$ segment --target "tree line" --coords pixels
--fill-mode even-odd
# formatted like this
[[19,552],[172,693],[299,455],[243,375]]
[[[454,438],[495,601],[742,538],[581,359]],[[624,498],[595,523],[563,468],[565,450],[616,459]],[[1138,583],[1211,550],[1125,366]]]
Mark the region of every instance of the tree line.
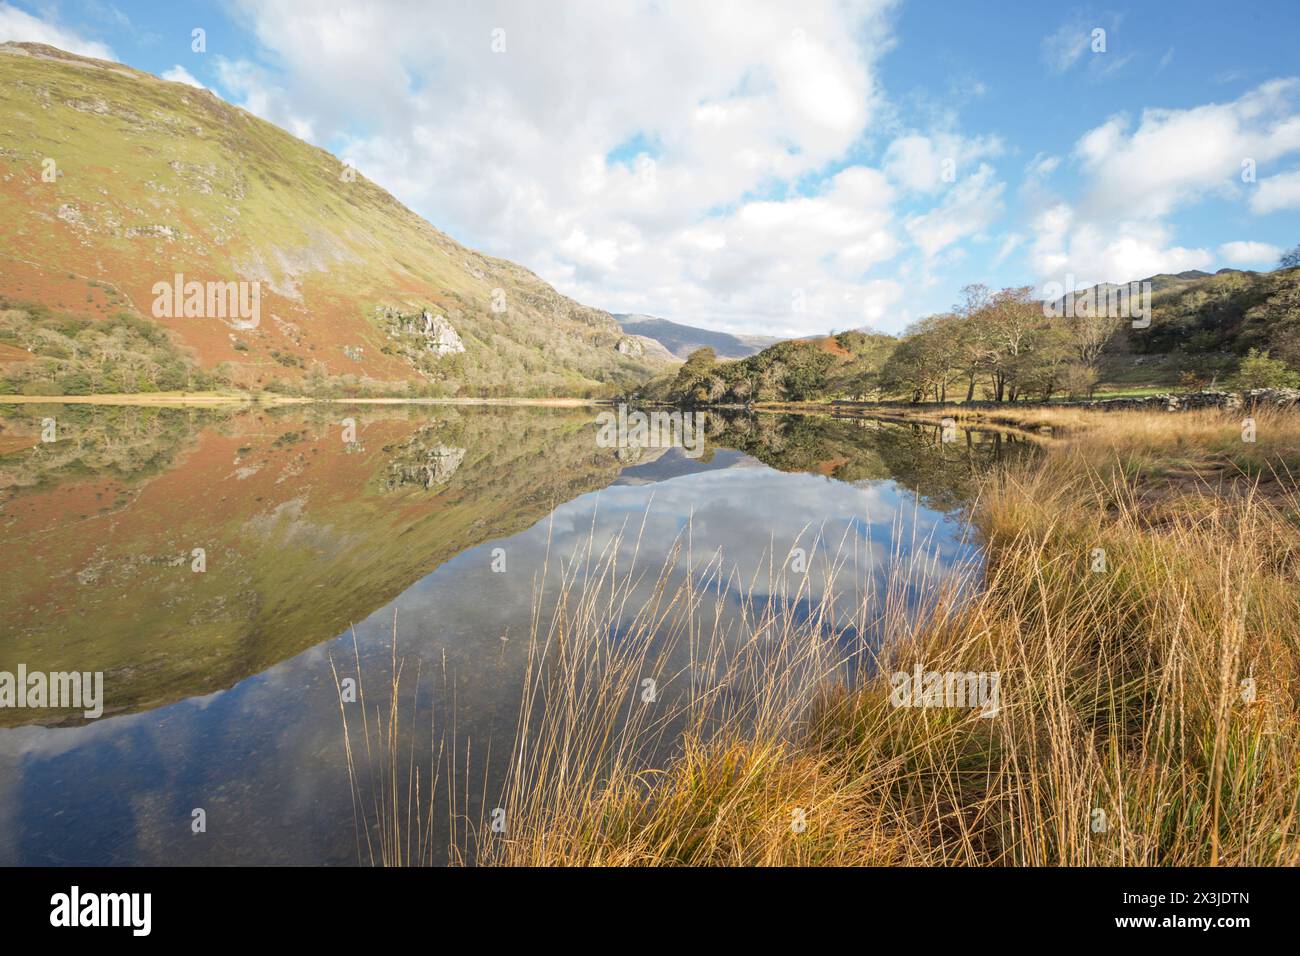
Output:
[[755,402],[802,402],[822,399],[935,401],[984,400],[1004,402],[1090,396],[1129,358],[1134,369],[1151,360],[1163,363],[1154,378],[1178,376],[1177,386],[1189,391],[1216,382],[1242,387],[1295,385],[1300,377],[1300,249],[1287,253],[1278,271],[1259,273],[1225,270],[1218,274],[1158,277],[1144,319],[1135,326],[1133,308],[1116,309],[1104,286],[1071,301],[1087,307],[1060,309],[1044,303],[1029,285],[996,289],[978,283],[965,286],[952,310],[923,318],[896,336],[853,330],[827,336],[784,341],[744,359],[720,363],[711,347],[695,350],[675,373],[638,390],[637,397],[693,404],[747,404]]
[[695,403],[747,403],[761,401],[805,401],[831,397],[871,400],[902,397],[914,401],[987,398],[998,401],[1050,397],[1061,392],[1090,393],[1097,381],[1100,357],[1105,344],[1125,320],[1103,314],[1064,319],[1048,318],[1030,286],[993,290],[979,283],[963,288],[961,303],[950,312],[929,316],[913,324],[899,337],[852,330],[822,338],[785,341],[739,361],[718,362],[712,349],[702,347],[691,354],[673,377],[651,385],[642,396]]

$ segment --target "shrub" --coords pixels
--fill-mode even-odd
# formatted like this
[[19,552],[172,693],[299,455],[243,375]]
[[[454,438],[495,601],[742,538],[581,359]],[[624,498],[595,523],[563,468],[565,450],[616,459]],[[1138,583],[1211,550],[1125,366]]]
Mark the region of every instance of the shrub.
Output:
[[1283,361],[1270,358],[1268,351],[1252,348],[1241,362],[1234,382],[1238,387],[1247,389],[1288,387],[1295,384],[1298,376],[1289,370]]

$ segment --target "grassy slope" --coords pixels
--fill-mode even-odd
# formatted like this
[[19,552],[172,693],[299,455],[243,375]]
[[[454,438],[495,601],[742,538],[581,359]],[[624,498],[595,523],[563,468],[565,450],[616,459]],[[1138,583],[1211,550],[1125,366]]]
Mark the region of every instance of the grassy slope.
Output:
[[[990,539],[987,575],[973,601],[936,600],[914,627],[886,609],[882,617],[890,634],[877,676],[864,683],[822,682],[832,667],[815,603],[811,623],[770,607],[745,626],[763,655],[748,667],[715,657],[716,636],[693,634],[692,659],[706,662],[682,715],[689,730],[679,756],[648,774],[635,755],[673,717],[658,710],[616,741],[557,712],[534,728],[542,742],[508,794],[513,838],[488,845],[486,859],[506,863],[699,864],[1294,865],[1300,861],[1300,599],[1300,500],[1293,475],[1300,466],[1300,424],[1293,415],[1261,414],[1257,443],[1243,444],[1236,419],[1207,412],[1180,416],[1096,415],[1028,467],[1013,465],[986,485],[975,517]],[[936,671],[998,671],[1002,681],[1002,708],[992,719],[964,709],[890,707],[888,673],[918,664]],[[646,666],[638,659],[600,683],[616,689]],[[602,714],[599,690],[569,707],[570,712]],[[578,742],[590,747],[562,773],[551,753],[572,755]],[[1106,549],[1108,570],[1092,572],[1091,551]],[[575,595],[573,618],[579,621],[588,601]],[[703,601],[692,592],[665,600]]]
[[[566,299],[525,269],[460,246],[361,176],[344,183],[339,160],[209,93],[120,66],[28,44],[0,44],[0,211],[0,296],[98,320],[124,308],[149,316],[153,284],[179,272],[199,281],[245,279],[263,282],[262,323],[256,331],[236,333],[219,319],[162,319],[200,368],[212,369],[226,362],[232,382],[246,387],[303,379],[310,373],[394,383],[411,380],[454,393],[574,394],[602,390],[602,383],[629,384],[647,376],[654,363],[617,354],[621,331],[609,315]],[[466,355],[444,359],[427,378],[394,353],[372,313],[378,304],[411,311],[426,306],[449,317],[467,347]],[[42,161],[57,162],[58,181],[42,182]],[[505,291],[507,313],[492,312],[492,290]],[[344,347],[364,349],[360,361],[344,355]]]

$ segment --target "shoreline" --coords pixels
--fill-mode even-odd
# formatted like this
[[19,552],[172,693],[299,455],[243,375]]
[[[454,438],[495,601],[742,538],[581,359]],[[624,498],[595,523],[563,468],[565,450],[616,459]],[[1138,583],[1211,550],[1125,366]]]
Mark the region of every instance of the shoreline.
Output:
[[[329,405],[590,408],[618,405],[618,400],[561,397],[547,398],[406,398],[384,397],[356,398],[317,398],[294,396],[210,393],[136,393],[77,396],[36,396],[0,395],[0,405],[84,405],[110,407],[172,408],[227,407],[245,406],[271,408],[316,405]],[[981,414],[975,410],[953,414],[951,407],[941,405],[901,408],[889,406],[830,405],[811,403],[760,403],[749,408],[750,414],[784,414],[934,424],[947,417],[993,429],[1039,437],[1039,431],[1078,425],[1078,421],[1063,422],[1055,415],[1051,421],[1026,421],[1026,416],[999,414]],[[701,411],[746,412],[742,406],[716,405],[695,407]],[[660,408],[679,408],[661,403],[625,403]]]
[[[1040,440],[1046,433],[1056,437],[1089,429],[1108,416],[1118,413],[1174,414],[1199,408],[1189,403],[1155,409],[1091,403],[946,403],[764,402],[746,406],[727,404],[708,404],[686,407],[655,401],[642,402],[607,398],[556,397],[538,398],[512,397],[490,398],[461,397],[423,398],[388,397],[326,398],[275,395],[270,393],[195,393],[161,392],[71,396],[0,395],[0,405],[84,405],[118,407],[225,407],[248,406],[270,408],[314,405],[587,408],[609,407],[620,404],[650,408],[757,414],[790,414],[845,419],[870,419],[903,423],[939,424],[949,418],[959,426],[1014,432]],[[1253,410],[1261,395],[1241,395]],[[1300,410],[1295,403],[1277,406],[1284,413]],[[1243,406],[1205,406],[1228,413]]]
[[557,407],[567,408],[593,406],[610,403],[609,399],[565,398],[561,397],[536,399],[528,398],[318,398],[295,396],[211,393],[129,393],[76,396],[67,395],[43,396],[0,395],[0,404],[71,404],[121,406],[164,407],[252,405],[267,407],[320,404],[369,405],[463,405]]

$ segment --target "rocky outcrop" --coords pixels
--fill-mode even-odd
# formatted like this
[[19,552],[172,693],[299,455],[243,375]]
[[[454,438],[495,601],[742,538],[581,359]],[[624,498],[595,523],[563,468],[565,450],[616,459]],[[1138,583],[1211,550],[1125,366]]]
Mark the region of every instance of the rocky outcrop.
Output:
[[645,349],[643,343],[637,338],[628,336],[624,336],[617,341],[616,350],[621,354],[633,357],[640,357],[644,355]]
[[465,347],[458,333],[449,321],[441,315],[433,315],[427,310],[422,310],[418,313],[405,314],[389,307],[378,307],[375,312],[387,327],[388,337],[392,339],[404,339],[417,338],[423,347],[438,357],[465,352]]
[[459,335],[449,321],[440,315],[433,316],[426,310],[421,313],[422,326],[420,330],[427,340],[427,347],[439,356],[466,352]]

